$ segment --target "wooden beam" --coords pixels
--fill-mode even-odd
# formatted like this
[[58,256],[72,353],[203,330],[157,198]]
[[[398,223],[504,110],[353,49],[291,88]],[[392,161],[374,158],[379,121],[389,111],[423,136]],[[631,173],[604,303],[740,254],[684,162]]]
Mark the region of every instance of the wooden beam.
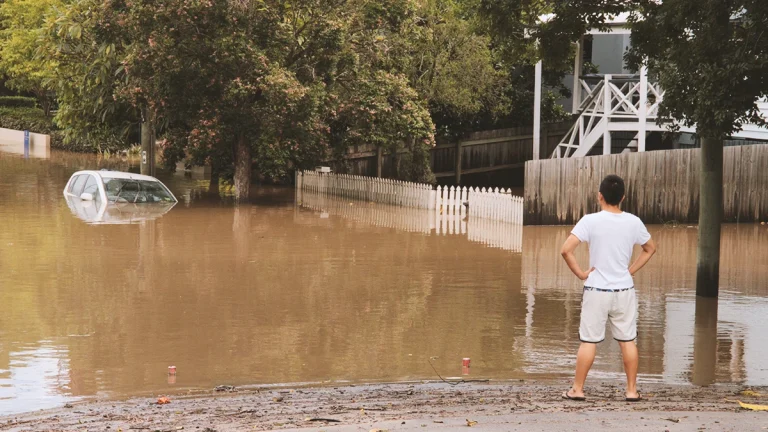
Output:
[[533,160],[536,160],[540,159],[540,148],[541,144],[540,135],[541,111],[542,73],[542,61],[540,60],[536,63],[535,70],[534,106],[533,140]]
[[648,90],[647,67],[643,65],[640,70],[640,86],[639,90],[640,94],[639,107],[639,121],[638,144],[638,151],[643,153],[646,149],[646,139],[647,117],[647,98]]
[[[501,137],[484,139],[460,141],[461,146],[465,147],[488,144],[519,141],[528,140],[533,138],[533,135],[527,134],[529,135],[524,135]],[[456,148],[456,144],[444,144],[432,148],[434,150],[447,149],[451,149]]]
[[[521,168],[525,166],[524,162],[518,163],[478,168],[462,170],[463,175],[480,173],[489,172],[500,170],[517,168]],[[435,177],[446,177],[455,176],[455,171],[435,173]]]
[[365,158],[373,157],[377,156],[377,152],[375,151],[368,151],[370,152],[352,153],[348,154],[344,156],[345,159],[349,159],[351,160]]
[[578,113],[581,102],[581,96],[582,92],[581,83],[581,74],[583,67],[583,52],[584,38],[583,35],[577,43],[576,41],[576,48],[573,79],[573,90],[572,97],[573,95],[572,112],[573,114]]
[[610,74],[606,74],[603,90],[604,91],[603,98],[603,115],[605,126],[603,137],[603,155],[611,155],[611,134],[609,126],[610,124],[610,117],[612,109],[612,94],[610,82],[612,77]]

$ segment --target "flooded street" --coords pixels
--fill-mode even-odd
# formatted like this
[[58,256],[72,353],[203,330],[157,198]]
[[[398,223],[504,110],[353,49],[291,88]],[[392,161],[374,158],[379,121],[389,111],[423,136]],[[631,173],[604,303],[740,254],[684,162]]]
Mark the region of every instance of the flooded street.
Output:
[[[269,188],[256,190],[255,205],[235,207],[226,200],[204,198],[208,182],[179,175],[158,175],[181,201],[174,208],[147,221],[125,224],[91,224],[72,213],[61,193],[72,172],[85,168],[137,169],[134,163],[53,152],[50,159],[31,159],[0,153],[0,415],[59,406],[71,401],[95,396],[109,398],[166,393],[217,386],[298,383],[382,382],[438,378],[433,366],[444,377],[462,376],[461,358],[471,357],[471,379],[562,379],[571,376],[577,347],[581,289],[558,253],[569,227],[521,227],[475,219],[445,220],[431,212],[309,196],[294,198],[293,189]],[[693,297],[696,259],[696,228],[649,226],[660,252],[635,279],[640,301],[639,339],[641,380],[677,384],[730,383],[768,385],[768,226],[727,224],[723,230],[721,297],[717,310],[697,310]],[[601,343],[592,377],[624,379],[617,343]],[[113,220],[131,221],[130,209],[112,209]],[[170,364],[177,367],[177,377],[166,375]],[[586,265],[586,249],[577,256]]]

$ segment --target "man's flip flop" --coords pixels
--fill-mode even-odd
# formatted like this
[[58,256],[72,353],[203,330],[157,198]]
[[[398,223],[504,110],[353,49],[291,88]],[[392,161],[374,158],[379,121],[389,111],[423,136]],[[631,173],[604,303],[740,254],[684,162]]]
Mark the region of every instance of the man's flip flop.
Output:
[[584,401],[587,399],[584,397],[574,396],[570,396],[568,393],[568,391],[567,391],[562,394],[563,399],[565,399],[575,401]]
[[639,392],[638,395],[638,397],[634,398],[625,397],[626,402],[638,402],[643,401],[643,399]]

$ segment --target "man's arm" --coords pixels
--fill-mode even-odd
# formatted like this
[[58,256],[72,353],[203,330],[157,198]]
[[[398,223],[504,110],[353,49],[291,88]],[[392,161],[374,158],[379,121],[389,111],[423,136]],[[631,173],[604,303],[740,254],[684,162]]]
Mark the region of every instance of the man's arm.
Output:
[[582,271],[575,257],[574,252],[576,248],[581,242],[579,238],[572,234],[571,234],[565,242],[561,250],[561,253],[571,271],[581,280],[586,280],[591,272],[594,271],[594,267],[586,272]]
[[643,268],[655,253],[656,251],[656,247],[654,242],[651,238],[645,244],[641,245],[643,251],[642,252],[635,261],[630,267],[629,270],[630,274],[634,276],[641,268]]

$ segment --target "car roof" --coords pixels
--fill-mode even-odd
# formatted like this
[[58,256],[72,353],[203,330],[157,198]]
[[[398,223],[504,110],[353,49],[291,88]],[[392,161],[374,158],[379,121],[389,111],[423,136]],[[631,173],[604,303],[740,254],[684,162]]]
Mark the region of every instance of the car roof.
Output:
[[159,180],[151,176],[143,175],[134,173],[118,171],[102,170],[98,171],[88,170],[78,171],[72,175],[89,174],[94,174],[99,176],[103,178],[107,178],[128,179],[139,180],[152,181],[159,182]]

